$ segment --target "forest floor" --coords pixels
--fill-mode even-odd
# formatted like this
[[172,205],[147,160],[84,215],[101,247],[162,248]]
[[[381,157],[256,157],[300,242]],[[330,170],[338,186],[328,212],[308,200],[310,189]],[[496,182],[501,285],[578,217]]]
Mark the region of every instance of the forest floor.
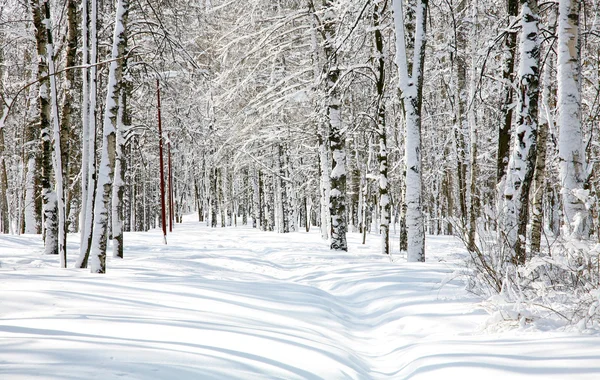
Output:
[[369,234],[366,245],[361,245],[359,234],[349,234],[349,253],[331,252],[316,230],[287,234],[261,232],[245,227],[211,229],[190,219],[177,225],[164,246],[160,231],[126,234],[125,260],[109,258],[107,274],[101,276],[72,268],[78,245],[78,235],[69,236],[70,269],[58,269],[58,257],[43,256],[40,236],[0,236],[0,380],[27,379],[395,379],[473,379],[600,379],[600,335],[583,334],[540,324],[528,326],[490,324],[490,316],[485,310],[482,300],[467,292],[456,270],[460,268],[465,249],[452,237],[427,237],[427,263],[410,264],[397,254],[392,262],[378,253],[379,236]]

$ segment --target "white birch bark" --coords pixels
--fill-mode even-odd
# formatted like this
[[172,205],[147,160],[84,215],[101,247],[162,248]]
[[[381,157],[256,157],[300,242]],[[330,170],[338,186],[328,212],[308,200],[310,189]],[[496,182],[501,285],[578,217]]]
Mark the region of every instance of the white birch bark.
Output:
[[108,206],[112,190],[114,169],[116,156],[116,131],[119,112],[119,104],[122,76],[122,62],[117,60],[123,57],[125,45],[125,38],[128,7],[128,0],[118,0],[116,12],[111,56],[112,60],[109,67],[106,101],[103,124],[103,133],[101,157],[98,174],[97,194],[94,206],[94,224],[90,255],[90,268],[92,273],[106,273],[106,252],[108,236]]
[[[97,6],[97,0],[82,0],[91,4],[89,25],[89,64],[91,65],[89,69],[89,89],[84,94],[89,94],[87,106],[88,107],[87,124],[83,124],[83,129],[87,129],[87,169],[82,165],[82,171],[87,170],[87,195],[85,199],[82,198],[83,206],[83,212],[87,215],[83,219],[84,223],[81,232],[81,239],[80,254],[76,263],[76,267],[81,268],[87,268],[93,230],[94,216],[94,206],[96,195],[96,114],[97,92],[97,68],[94,63],[97,63],[97,21],[98,17]],[[84,97],[84,106],[86,105]]]
[[36,217],[35,202],[35,181],[36,161],[34,157],[28,157],[26,162],[27,166],[27,170],[25,176],[25,188],[24,211],[25,233],[28,234],[34,234],[38,233],[39,227],[38,221]]
[[[381,20],[383,15],[378,4],[375,4],[373,14],[375,49],[375,58],[377,63],[374,69],[377,73],[376,87],[377,93],[377,105],[375,118],[379,144],[379,150],[377,154],[377,159],[379,166],[379,194],[381,243],[380,250],[382,254],[390,254],[389,242],[390,208],[390,198],[388,188],[388,157],[387,136],[386,111],[384,94],[385,84],[385,63],[384,43],[381,28]],[[386,6],[385,2],[382,7]]]
[[423,61],[425,44],[425,31],[428,0],[418,0],[415,12],[416,16],[416,26],[414,48],[412,59],[412,73],[408,73],[407,55],[405,38],[403,5],[401,0],[394,0],[393,5],[396,36],[396,62],[399,73],[399,88],[402,94],[402,98],[405,114],[405,161],[406,169],[405,188],[407,243],[407,261],[425,261],[425,238],[424,221],[422,209],[422,183],[421,132],[420,98],[421,94]]
[[559,165],[559,177],[562,188],[561,192],[564,214],[564,232],[576,238],[582,238],[589,236],[588,213],[583,200],[587,195],[584,185],[587,175],[587,165],[583,143],[583,137],[581,121],[580,66],[579,41],[579,16],[580,0],[560,0],[559,4],[558,25],[557,57],[558,83],[559,134],[558,143]]
[[526,259],[525,244],[529,205],[529,194],[535,166],[538,114],[539,54],[540,47],[538,26],[539,18],[537,11],[537,0],[522,1],[521,22],[521,29],[519,45],[519,53],[520,61],[518,73],[518,92],[517,123],[515,129],[514,143],[510,158],[504,195],[505,199],[504,214],[505,219],[504,232],[512,254],[511,260],[517,264],[524,264]]
[[84,242],[85,236],[84,231],[87,225],[86,220],[88,216],[86,205],[88,196],[89,158],[90,154],[89,137],[89,70],[87,66],[89,62],[88,29],[88,0],[82,0],[81,21],[82,47],[82,103],[81,107],[82,121],[82,141],[81,176],[81,204],[79,220],[80,242],[80,247],[84,247]]
[[331,225],[330,249],[340,251],[348,251],[346,236],[347,228],[346,203],[346,171],[345,132],[343,128],[341,117],[341,93],[337,87],[340,73],[337,60],[336,42],[337,18],[334,2],[325,0],[324,5],[323,28],[324,50],[327,61],[324,72],[326,93],[326,111],[328,131],[328,141],[331,152],[331,169],[329,176],[330,189],[329,194],[329,209]]
[[43,222],[44,234],[44,254],[58,254],[58,242],[56,196],[51,187],[52,155],[52,147],[51,142],[52,136],[51,127],[53,108],[53,102],[51,98],[51,85],[50,81],[48,55],[49,45],[47,29],[46,9],[48,5],[46,1],[40,2],[36,0],[31,3],[36,36],[38,63],[38,70],[39,90],[38,103],[40,119],[41,139],[42,144],[41,161],[41,175]]
[[124,171],[125,160],[124,149],[125,144],[124,133],[125,126],[124,123],[125,101],[124,90],[122,87],[119,99],[116,134],[116,151],[114,173],[114,178],[112,191],[111,214],[111,222],[113,242],[113,257],[123,258],[123,192],[125,184]]
[[469,91],[469,102],[467,110],[469,131],[470,149],[470,175],[469,192],[470,196],[469,209],[469,222],[468,239],[469,249],[473,250],[476,244],[477,219],[479,212],[479,196],[477,193],[477,182],[479,173],[477,160],[478,152],[478,133],[476,119],[476,111],[474,105],[478,84],[477,55],[479,35],[478,24],[479,9],[478,8],[478,0],[474,0],[472,6],[472,26],[470,35],[471,43],[471,59]]
[[329,233],[331,229],[331,221],[329,207],[329,200],[331,187],[330,180],[330,157],[328,138],[329,133],[328,130],[327,125],[322,125],[322,129],[319,148],[320,160],[320,170],[321,174],[320,183],[320,227],[321,237],[326,241],[329,237]]
[[43,22],[46,28],[47,38],[48,43],[46,51],[47,57],[49,78],[50,84],[51,112],[53,123],[53,167],[55,183],[55,192],[57,207],[57,227],[58,232],[57,241],[61,267],[66,269],[66,260],[67,256],[66,247],[66,212],[64,182],[61,147],[60,124],[58,108],[57,93],[54,59],[54,48],[52,34],[52,26],[50,12],[50,4],[46,0],[44,4],[45,18]]

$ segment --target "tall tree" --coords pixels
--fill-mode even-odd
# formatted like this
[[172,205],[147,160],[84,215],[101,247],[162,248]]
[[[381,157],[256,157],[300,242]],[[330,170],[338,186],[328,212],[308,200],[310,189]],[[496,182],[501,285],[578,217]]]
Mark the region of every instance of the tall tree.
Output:
[[107,90],[103,124],[103,133],[101,157],[99,168],[97,188],[97,195],[94,206],[94,225],[90,256],[90,268],[92,273],[106,273],[106,252],[108,236],[108,208],[112,191],[116,154],[116,129],[118,125],[120,98],[122,84],[123,64],[122,60],[124,56],[126,39],[125,40],[129,4],[128,0],[117,0],[111,59],[109,68]]
[[384,49],[384,42],[382,30],[382,23],[383,15],[387,7],[387,0],[384,0],[381,4],[376,2],[373,11],[374,37],[375,41],[376,83],[376,112],[375,116],[376,124],[376,129],[379,140],[379,149],[377,158],[379,165],[380,228],[381,238],[381,254],[390,254],[389,241],[390,209],[391,209],[389,192],[388,188],[389,184],[388,175],[388,154],[385,99],[386,63]]
[[323,34],[324,38],[324,53],[327,59],[324,76],[326,83],[326,111],[329,135],[328,139],[332,159],[330,177],[331,188],[329,194],[329,205],[331,220],[331,242],[330,246],[331,250],[348,251],[346,236],[347,228],[346,203],[346,162],[345,141],[346,135],[342,124],[341,113],[341,93],[338,83],[340,72],[337,55],[336,36],[338,13],[332,0],[324,0]]
[[[408,261],[425,261],[425,230],[422,203],[423,196],[422,183],[421,128],[422,93],[424,72],[426,22],[427,18],[428,0],[417,0],[415,12],[415,30],[412,41],[407,41],[405,37],[404,14],[402,0],[394,0],[393,5],[396,36],[396,62],[399,74],[399,88],[401,92],[405,126],[405,164],[406,168],[405,181],[406,218],[407,236],[407,255]],[[414,46],[411,53],[406,47],[409,43]],[[409,74],[409,58],[412,71]]]
[[588,223],[588,212],[584,204],[585,192],[584,188],[588,172],[585,151],[583,144],[583,135],[581,119],[580,68],[579,16],[581,4],[581,0],[564,0],[559,2],[557,59],[558,81],[559,135],[558,142],[559,164],[559,173],[564,214],[564,228],[572,235],[577,238],[588,237],[590,230]]
[[514,111],[513,98],[514,100],[514,92],[513,87],[516,50],[517,33],[513,25],[518,15],[518,10],[519,0],[507,0],[506,4],[507,6],[506,29],[504,43],[503,82],[504,98],[502,109],[504,115],[504,119],[499,129],[497,152],[497,168],[496,181],[500,186],[502,192],[508,165],[510,152],[511,129]]
[[510,158],[504,195],[505,199],[505,232],[509,245],[512,250],[512,259],[515,264],[524,264],[526,260],[525,240],[526,236],[529,211],[529,196],[536,160],[536,145],[538,122],[539,72],[539,62],[540,46],[538,25],[539,21],[537,0],[521,0],[521,29],[519,43],[518,97],[517,118],[513,147]]
[[[10,229],[10,221],[8,207],[8,180],[6,168],[6,147],[4,137],[4,126],[7,114],[7,104],[5,104],[4,96],[0,96],[0,233],[9,233]],[[5,94],[4,83],[4,35],[2,31],[0,31],[0,93]],[[4,13],[0,10],[0,16]]]
[[82,39],[83,43],[82,54],[83,62],[82,77],[83,81],[82,88],[83,95],[82,110],[82,169],[81,198],[82,205],[80,215],[80,231],[81,237],[80,251],[76,266],[80,268],[87,268],[93,231],[94,213],[94,208],[96,193],[96,120],[97,86],[97,54],[98,46],[97,42],[98,0],[82,0]]
[[47,26],[49,22],[49,6],[47,0],[31,0],[31,10],[33,14],[38,60],[38,76],[39,86],[38,103],[40,118],[41,160],[41,175],[40,179],[42,190],[42,197],[44,224],[44,254],[59,254],[57,202],[56,195],[52,187],[52,111],[53,105],[50,76],[49,57],[52,57],[52,49]]

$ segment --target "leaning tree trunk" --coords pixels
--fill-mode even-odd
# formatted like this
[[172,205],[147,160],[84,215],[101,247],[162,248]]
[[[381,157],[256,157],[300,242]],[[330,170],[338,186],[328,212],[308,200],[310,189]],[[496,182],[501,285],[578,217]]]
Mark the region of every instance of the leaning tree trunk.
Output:
[[579,238],[588,237],[590,230],[588,223],[588,212],[582,199],[585,194],[584,189],[587,172],[587,166],[583,141],[582,125],[580,120],[581,110],[580,77],[579,24],[579,12],[581,4],[579,0],[559,1],[558,38],[557,52],[558,58],[558,82],[559,136],[558,143],[559,165],[559,177],[562,188],[561,192],[563,204],[564,226],[566,231],[574,237]]
[[425,232],[422,205],[422,171],[421,142],[421,116],[423,73],[423,67],[425,55],[425,44],[426,20],[428,0],[417,0],[415,12],[415,28],[411,62],[411,71],[409,75],[404,26],[404,16],[402,0],[394,0],[394,16],[396,35],[396,60],[399,73],[399,88],[402,94],[402,103],[404,107],[406,136],[405,159],[406,170],[405,187],[407,242],[407,257],[410,262],[425,261]]
[[116,129],[118,124],[119,110],[119,101],[122,84],[123,65],[121,61],[124,57],[126,28],[128,9],[128,0],[118,0],[115,21],[111,59],[109,70],[106,101],[103,125],[103,136],[101,158],[99,168],[96,200],[94,206],[94,225],[90,255],[90,267],[92,273],[106,273],[106,251],[108,235],[108,206],[111,196],[116,155]]
[[510,260],[515,264],[521,265],[525,264],[526,258],[525,240],[527,229],[529,202],[529,192],[532,181],[536,159],[536,148],[538,113],[539,73],[539,58],[540,46],[538,26],[539,21],[537,0],[522,0],[521,23],[521,31],[519,47],[520,64],[518,74],[518,119],[515,128],[514,143],[510,158],[504,195],[505,199],[505,218],[504,231],[511,254]]

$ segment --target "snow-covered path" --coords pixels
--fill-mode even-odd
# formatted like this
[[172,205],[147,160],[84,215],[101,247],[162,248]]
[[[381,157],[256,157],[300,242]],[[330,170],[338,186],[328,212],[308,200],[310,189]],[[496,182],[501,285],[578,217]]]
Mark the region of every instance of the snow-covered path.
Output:
[[[110,260],[107,275],[91,275],[87,271],[57,268],[57,257],[40,256],[41,244],[37,236],[0,236],[0,379],[398,379],[481,378],[594,379],[600,379],[600,337],[561,333],[517,331],[489,334],[480,329],[488,316],[458,280],[451,279],[462,247],[449,237],[429,237],[427,264],[390,263],[389,259],[376,254],[378,239],[372,235],[369,245],[361,246],[357,234],[349,234],[350,253],[330,252],[317,233],[274,234],[243,228],[210,229],[190,221],[178,226],[164,247],[159,231],[126,234],[126,260]],[[77,236],[72,236],[71,253],[77,251]]]

